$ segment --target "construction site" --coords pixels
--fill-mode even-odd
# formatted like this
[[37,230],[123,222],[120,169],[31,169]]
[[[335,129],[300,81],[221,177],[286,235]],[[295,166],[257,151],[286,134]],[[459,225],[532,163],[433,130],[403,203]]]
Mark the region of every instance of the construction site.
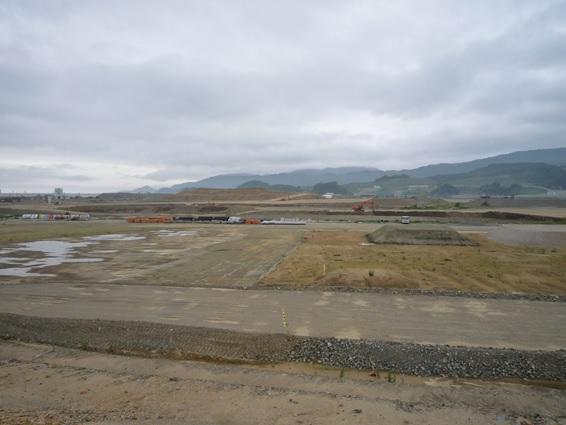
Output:
[[[532,412],[549,417],[563,417],[566,370],[566,208],[521,203],[519,208],[450,207],[440,200],[327,198],[305,193],[293,198],[263,191],[203,190],[160,199],[82,199],[46,206],[33,200],[1,209],[5,219],[0,222],[0,325],[3,383],[0,397],[18,407],[0,409],[3,423],[74,423],[69,415],[84,422],[109,423],[177,423],[173,418],[192,418],[201,396],[211,397],[230,384],[233,404],[222,404],[211,417],[211,423],[222,423],[229,415],[239,415],[237,406],[253,402],[257,407],[248,423],[273,422],[275,406],[295,419],[292,423],[323,423],[331,414],[347,423],[374,423],[385,411],[388,423],[421,423],[424,416],[431,423],[456,423],[462,415],[474,423],[538,423]],[[64,400],[39,413],[25,413],[27,396]],[[166,399],[190,388],[196,392],[182,412],[173,413]],[[84,401],[112,381],[111,389],[90,409]],[[126,375],[116,375],[123,365],[127,365]],[[119,396],[135,392],[137,399]]]
[[566,0],[510,1],[201,1],[0,0],[0,425],[566,425]]

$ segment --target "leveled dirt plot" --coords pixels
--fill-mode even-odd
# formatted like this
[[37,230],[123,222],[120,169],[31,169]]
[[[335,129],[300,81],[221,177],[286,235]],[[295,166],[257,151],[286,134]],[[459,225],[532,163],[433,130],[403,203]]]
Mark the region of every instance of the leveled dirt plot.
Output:
[[377,245],[369,244],[365,232],[353,231],[311,231],[305,234],[304,243],[282,262],[276,270],[264,277],[261,284],[265,286],[358,287],[443,289],[488,292],[516,292],[562,294],[566,293],[566,250],[503,245],[489,240],[479,235],[469,235],[479,246],[443,246]]
[[504,225],[489,231],[487,236],[491,239],[509,245],[518,245],[537,246],[551,248],[566,247],[566,226],[562,225],[551,226],[541,225],[526,225],[520,226],[508,225]]
[[[0,283],[26,282],[45,283],[50,282],[144,284],[187,286],[247,287],[253,285],[292,249],[301,239],[302,231],[294,228],[290,229],[239,225],[171,225],[151,226],[121,223],[108,225],[100,224],[90,227],[91,232],[101,236],[57,237],[57,235],[85,235],[89,233],[80,226],[36,227],[38,239],[48,239],[58,245],[67,243],[60,252],[54,252],[50,242],[30,245],[0,244]],[[6,269],[14,269],[22,266],[31,266],[22,273],[6,276]],[[28,224],[25,241],[32,239],[34,225]],[[18,236],[11,237],[7,228],[4,237],[9,240]],[[38,249],[44,248],[48,244],[46,253]]]
[[473,208],[483,207],[492,209],[495,208],[526,208],[530,209],[559,208],[566,209],[566,199],[552,198],[492,198],[488,199],[475,199],[465,204],[466,207]]
[[293,195],[297,195],[286,192],[271,191],[261,188],[239,189],[210,189],[198,188],[196,189],[189,189],[166,197],[167,200],[191,202],[229,201],[264,201],[286,199]]
[[178,254],[177,259],[146,273],[143,277],[133,279],[132,283],[165,284],[172,282],[179,286],[251,287],[292,249],[300,242],[302,231],[294,229],[241,226],[219,225],[217,226],[202,227],[202,231],[208,232],[199,250],[189,246],[187,254],[183,253]]

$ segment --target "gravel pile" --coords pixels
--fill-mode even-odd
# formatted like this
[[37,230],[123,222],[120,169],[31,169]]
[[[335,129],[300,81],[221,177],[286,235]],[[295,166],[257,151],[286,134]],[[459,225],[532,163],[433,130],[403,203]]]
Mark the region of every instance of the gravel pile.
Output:
[[335,367],[368,370],[382,370],[414,375],[477,378],[491,379],[507,377],[526,379],[556,380],[561,381],[566,380],[566,351],[562,350],[553,352],[533,351],[522,351],[507,349],[475,348],[429,345],[361,340],[340,340],[333,338],[302,338],[289,354],[292,361],[319,363]]

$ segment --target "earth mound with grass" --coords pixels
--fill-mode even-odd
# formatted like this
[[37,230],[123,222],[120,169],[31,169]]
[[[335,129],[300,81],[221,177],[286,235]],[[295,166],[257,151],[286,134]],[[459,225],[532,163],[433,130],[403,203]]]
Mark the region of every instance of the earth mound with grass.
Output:
[[477,245],[474,241],[446,226],[436,225],[416,225],[388,224],[381,227],[368,235],[368,240],[373,243],[380,244],[424,245],[446,245],[469,246]]
[[239,189],[214,189],[197,188],[193,189],[189,189],[167,197],[166,199],[173,201],[194,202],[210,202],[233,201],[266,201],[287,199],[292,194],[288,192],[269,191],[263,188]]

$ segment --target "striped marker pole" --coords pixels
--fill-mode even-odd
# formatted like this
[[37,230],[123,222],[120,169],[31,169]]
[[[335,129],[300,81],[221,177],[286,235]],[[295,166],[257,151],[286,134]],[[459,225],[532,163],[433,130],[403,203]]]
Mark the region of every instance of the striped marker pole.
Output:
[[286,328],[288,327],[288,323],[287,314],[285,310],[283,308],[281,311],[282,324],[284,328]]

